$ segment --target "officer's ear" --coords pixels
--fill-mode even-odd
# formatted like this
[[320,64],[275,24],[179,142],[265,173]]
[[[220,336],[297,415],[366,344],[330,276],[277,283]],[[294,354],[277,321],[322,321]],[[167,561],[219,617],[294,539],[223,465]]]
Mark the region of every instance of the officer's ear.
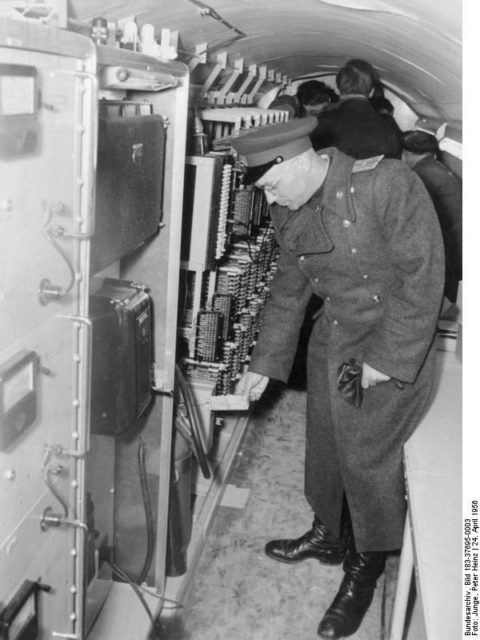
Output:
[[312,160],[310,155],[307,151],[295,157],[295,164],[302,172],[307,173],[311,168],[312,164]]

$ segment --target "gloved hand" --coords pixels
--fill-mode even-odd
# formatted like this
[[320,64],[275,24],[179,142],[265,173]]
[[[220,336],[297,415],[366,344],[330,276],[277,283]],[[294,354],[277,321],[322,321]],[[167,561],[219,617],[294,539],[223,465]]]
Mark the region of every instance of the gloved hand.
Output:
[[356,407],[360,407],[363,399],[363,390],[361,385],[362,375],[362,365],[357,363],[354,358],[350,358],[348,362],[344,362],[338,367],[337,372],[338,391],[344,400]]
[[[350,358],[348,362],[343,363],[338,367],[337,372],[338,391],[345,400],[356,407],[360,407],[363,400],[363,390],[382,382],[390,381],[391,377],[376,370],[366,363],[358,364],[354,358]],[[404,384],[397,380],[396,385],[401,391],[404,387]]]

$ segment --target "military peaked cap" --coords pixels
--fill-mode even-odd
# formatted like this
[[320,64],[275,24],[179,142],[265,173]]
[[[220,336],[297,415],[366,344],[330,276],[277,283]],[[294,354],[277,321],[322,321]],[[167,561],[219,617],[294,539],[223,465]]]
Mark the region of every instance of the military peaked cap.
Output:
[[307,117],[269,126],[264,126],[251,132],[239,136],[231,141],[232,145],[240,155],[245,157],[247,168],[245,179],[247,183],[256,181],[274,165],[290,159],[307,151],[312,146],[309,135],[317,125],[317,119],[313,117]]

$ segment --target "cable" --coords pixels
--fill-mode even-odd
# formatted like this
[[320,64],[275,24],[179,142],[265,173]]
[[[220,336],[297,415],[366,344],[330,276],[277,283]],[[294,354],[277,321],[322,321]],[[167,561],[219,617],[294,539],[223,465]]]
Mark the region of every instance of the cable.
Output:
[[167,607],[165,606],[162,608],[168,610],[179,609],[183,609],[184,605],[177,601],[160,595],[153,592],[145,587],[141,585],[137,585],[140,590],[152,597],[160,600],[165,603],[170,603],[174,606]]
[[253,255],[252,255],[250,243],[248,237],[244,239],[246,240],[245,241],[247,246],[249,256],[253,264],[257,264],[255,263],[258,261],[258,257],[257,255],[257,259],[254,259]]
[[[66,230],[62,227],[58,227],[53,230],[50,225],[50,221],[53,213],[51,208],[44,202],[43,206],[45,210],[45,218],[42,231],[46,238],[60,255],[66,264],[69,270],[70,280],[66,288],[59,285],[52,284],[48,278],[43,278],[40,283],[39,299],[42,305],[46,305],[51,300],[56,300],[64,298],[72,289],[76,280],[76,276],[73,264],[67,254],[55,239],[64,235]],[[68,234],[74,238],[76,234]]]
[[136,594],[145,610],[151,622],[154,640],[162,640],[157,626],[157,622],[154,617],[143,595],[139,586],[133,582],[125,572],[113,562],[107,562],[111,567],[114,573],[130,585]]
[[145,456],[146,445],[142,438],[139,438],[139,444],[137,454],[142,495],[145,512],[147,537],[147,544],[145,560],[141,571],[136,581],[138,585],[144,582],[149,570],[153,559],[154,545],[154,527],[153,512],[146,471]]
[[129,578],[128,574],[117,565],[108,560],[107,563],[122,581],[137,587],[137,589],[146,594],[165,603],[169,603],[174,606],[163,608],[170,609],[183,609],[184,605],[177,601],[158,594],[148,589],[142,585],[136,584]]
[[201,10],[201,15],[207,15],[221,23],[222,25],[236,33],[239,38],[245,38],[246,34],[232,25],[228,22],[214,9],[200,0],[188,0],[193,4],[197,5]]
[[182,317],[182,323],[185,319],[185,317],[189,309],[187,308],[189,295],[188,276],[188,272],[189,271],[185,270],[184,282],[185,290],[183,302]]
[[64,514],[64,518],[68,518],[68,504],[62,497],[56,489],[53,484],[50,478],[50,474],[53,473],[48,464],[51,456],[51,452],[50,448],[46,448],[45,455],[41,470],[43,479],[48,488],[53,495],[58,501],[62,507]]
[[198,462],[203,475],[206,479],[210,479],[211,475],[207,460],[201,433],[200,424],[197,408],[191,391],[184,377],[178,364],[175,364],[175,378],[184,401],[186,413],[186,423],[190,428],[189,433],[195,456]]
[[67,295],[71,290],[75,282],[75,272],[70,260],[67,254],[55,239],[55,236],[60,236],[60,233],[49,228],[44,228],[44,235],[61,256],[66,264],[69,270],[70,276],[70,281],[66,288],[61,287],[61,296],[63,297]]

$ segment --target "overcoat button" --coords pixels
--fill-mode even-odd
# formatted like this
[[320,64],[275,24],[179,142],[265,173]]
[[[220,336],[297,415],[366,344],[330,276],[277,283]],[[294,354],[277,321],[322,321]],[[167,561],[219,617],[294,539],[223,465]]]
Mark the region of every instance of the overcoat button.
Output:
[[364,274],[362,277],[364,278],[362,279],[368,279],[369,277],[369,275],[368,274]]
[[343,191],[340,190],[336,192],[336,198],[338,199],[342,199],[343,197]]
[[344,219],[343,222],[343,226],[346,228],[350,226],[351,225],[351,221],[347,219]]
[[380,295],[376,294],[372,297],[373,301],[377,303],[380,302],[381,298]]
[[338,325],[338,320],[333,320],[333,324],[336,325]]
[[299,262],[303,263],[305,261],[305,257],[303,255],[298,258]]
[[325,299],[326,302],[330,302],[331,299],[330,296],[327,296]]
[[351,251],[352,254],[356,254],[358,250],[356,248],[352,248]]
[[319,282],[319,278],[317,276],[315,279],[314,277],[314,282],[317,283]]

